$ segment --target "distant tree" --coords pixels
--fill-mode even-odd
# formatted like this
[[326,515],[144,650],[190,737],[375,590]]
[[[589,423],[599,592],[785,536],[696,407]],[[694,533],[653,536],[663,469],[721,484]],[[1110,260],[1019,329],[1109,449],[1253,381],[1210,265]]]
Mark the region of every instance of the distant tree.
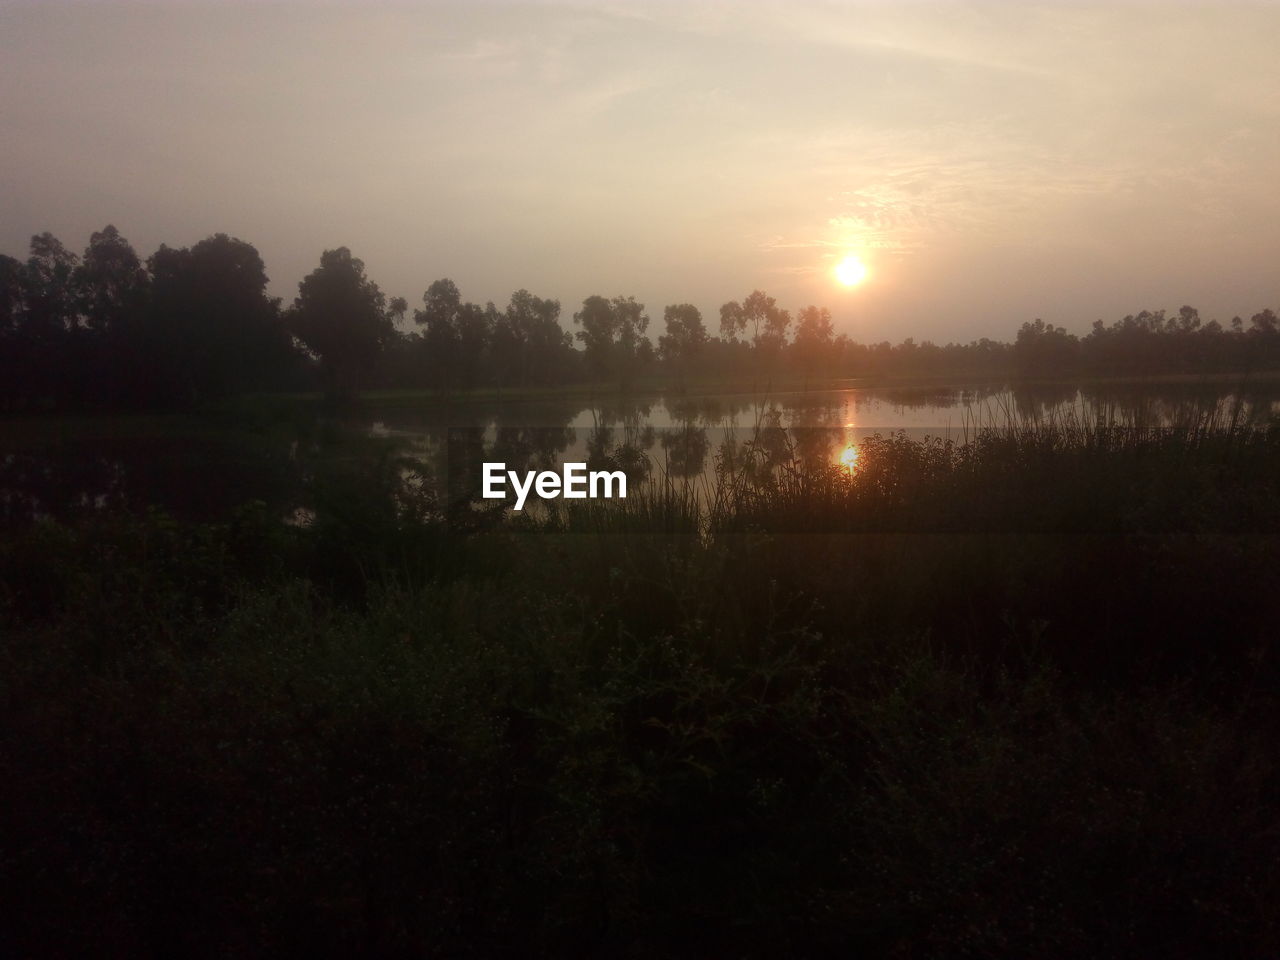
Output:
[[397,324],[402,321],[408,310],[408,304],[405,298],[396,296],[390,299],[387,306],[387,311],[393,322]]
[[20,334],[22,322],[24,268],[22,263],[13,257],[0,254],[0,409],[10,409],[17,406],[25,387],[23,373],[24,352]]
[[29,406],[63,405],[79,389],[81,377],[68,361],[73,354],[70,335],[81,326],[81,295],[79,287],[79,259],[49,232],[31,237],[28,261],[17,276],[22,307],[17,311],[15,355],[19,385],[15,388]]
[[152,290],[152,301],[146,341],[156,356],[170,399],[190,405],[244,390],[267,387],[296,362],[296,354],[280,313],[278,301],[267,296],[268,279],[263,261],[253,244],[219,233],[188,248],[172,248],[162,245],[148,261]]
[[741,303],[737,301],[730,301],[720,306],[720,335],[725,341],[736,343],[745,330],[748,322]]
[[468,302],[462,305],[457,319],[458,339],[458,352],[457,375],[464,388],[474,387],[480,382],[498,312],[491,302],[483,308],[476,304]]
[[1037,375],[1059,375],[1074,372],[1079,355],[1079,339],[1060,326],[1056,327],[1038,318],[1033,322],[1025,322],[1019,330],[1014,346],[1014,357],[1020,369],[1025,373]]
[[504,315],[500,333],[495,330],[495,349],[506,355],[502,360],[507,366],[507,374],[521,384],[553,382],[565,376],[572,353],[572,336],[559,325],[560,301],[536,297],[524,288],[514,293]]
[[148,392],[156,380],[155,371],[147,366],[151,358],[147,350],[146,329],[150,291],[150,279],[134,249],[112,224],[93,234],[76,274],[76,287],[84,329],[72,330],[65,365],[74,372],[78,382],[75,390],[78,400],[118,402],[136,399],[138,392]]
[[293,332],[321,361],[327,393],[339,393],[351,389],[374,372],[383,350],[395,337],[394,324],[382,292],[376,283],[366,277],[363,262],[353,256],[347,247],[323,252],[319,267],[300,282],[299,291],[289,315],[289,325]]
[[797,317],[797,325],[793,348],[797,360],[807,379],[813,372],[824,360],[829,359],[832,351],[834,332],[832,319],[829,310],[812,305],[801,310]]
[[732,301],[721,306],[721,334],[728,342],[736,343],[739,336],[749,330],[757,372],[767,371],[775,364],[786,342],[787,332],[791,319],[787,310],[778,307],[774,298],[759,290],[754,290],[743,302]]
[[707,333],[699,310],[690,303],[667,305],[664,311],[665,333],[659,337],[659,353],[662,359],[674,367],[682,384],[692,360],[701,352],[707,341]]
[[641,369],[653,360],[653,346],[645,334],[650,320],[643,304],[637,302],[633,296],[619,297],[611,301],[618,320],[618,333],[616,370],[621,386],[625,389]]
[[32,336],[53,338],[80,325],[79,259],[49,232],[32,236],[29,256],[24,273],[25,306],[24,317]]
[[93,233],[78,270],[77,285],[82,304],[82,312],[89,329],[103,333],[124,333],[124,328],[140,324],[142,311],[148,292],[149,278],[138,255],[114,225],[108,225],[101,231]]
[[500,312],[494,307],[492,315],[493,323],[490,344],[490,358],[495,382],[500,387],[513,383],[519,378],[522,367],[524,349],[523,334],[518,328],[510,309]]
[[573,315],[574,322],[583,326],[575,337],[583,343],[585,360],[591,373],[600,380],[612,374],[614,348],[617,342],[619,318],[611,301],[600,295],[592,295],[584,299],[582,309]]
[[778,307],[774,298],[759,290],[754,290],[743,302],[732,301],[721,306],[721,333],[726,339],[735,340],[747,330],[751,330],[751,343],[758,348],[762,345],[779,345],[784,342],[790,319],[789,312]]
[[463,306],[459,290],[452,280],[440,279],[432,283],[423,295],[423,308],[414,312],[415,323],[424,328],[423,339],[424,359],[429,385],[442,389],[448,387],[456,378],[460,347],[460,319]]
[[596,377],[615,376],[624,388],[639,369],[652,358],[652,345],[645,335],[649,320],[643,304],[638,303],[633,296],[619,296],[609,300],[594,294],[584,300],[583,309],[574,314],[574,321],[584,327],[576,336],[583,343],[585,360]]
[[1280,319],[1272,309],[1268,308],[1259,313],[1255,314],[1251,317],[1251,331],[1265,335],[1280,333]]

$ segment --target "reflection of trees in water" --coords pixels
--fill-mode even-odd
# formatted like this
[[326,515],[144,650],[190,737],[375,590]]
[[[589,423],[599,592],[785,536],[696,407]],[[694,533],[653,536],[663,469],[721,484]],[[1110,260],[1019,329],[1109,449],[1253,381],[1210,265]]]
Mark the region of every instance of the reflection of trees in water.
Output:
[[752,398],[739,396],[714,396],[694,397],[667,395],[663,400],[673,424],[684,425],[690,423],[697,423],[708,427],[721,426],[757,408],[759,403]]
[[951,387],[905,387],[870,390],[866,392],[867,399],[880,399],[895,408],[911,410],[932,407],[951,407],[963,404],[969,391]]
[[679,478],[690,478],[701,474],[705,469],[710,443],[706,426],[687,425],[664,432],[661,438],[661,444],[665,454],[665,468],[668,476]]
[[589,470],[622,470],[632,482],[646,478],[651,474],[652,464],[647,452],[656,442],[656,429],[648,422],[651,414],[651,406],[648,402],[620,399],[615,401],[603,402],[592,410],[594,424],[588,431],[586,441],[587,466]]
[[838,426],[819,427],[793,427],[790,432],[795,459],[804,465],[806,469],[814,470],[834,462],[837,455],[845,445],[844,430]]
[[624,426],[620,428],[599,424],[590,430],[586,442],[588,470],[622,470],[630,481],[642,480],[650,475],[652,464],[647,452],[655,443],[655,429],[651,426]]
[[217,519],[247,501],[258,500],[283,513],[295,506],[303,478],[292,436],[246,436],[79,439],[76,443],[38,446],[0,456],[0,524],[28,523],[43,516],[69,520],[102,510],[139,512],[154,506],[190,519]]
[[627,428],[638,428],[646,425],[651,415],[651,403],[625,398],[602,402],[592,410],[594,424],[598,426],[612,426],[617,425]]
[[[788,463],[834,463],[849,436],[842,422],[851,399],[902,397],[902,391],[860,391],[763,399],[745,397],[672,397],[666,405],[675,427],[658,431],[648,424],[656,409],[649,402],[614,400],[593,409],[594,424],[579,435],[569,424],[582,415],[582,404],[569,400],[474,403],[372,411],[386,425],[385,436],[368,437],[369,423],[326,419],[260,430],[195,427],[186,435],[83,437],[61,443],[45,438],[27,439],[0,454],[0,524],[23,524],[42,516],[71,519],[101,509],[140,511],[152,505],[193,520],[224,517],[246,501],[262,500],[271,511],[286,516],[315,499],[312,490],[326,484],[409,508],[429,489],[471,509],[480,496],[483,462],[499,461],[518,471],[556,469],[577,440],[591,469],[623,469],[632,480],[650,476],[652,462],[660,457],[672,477],[693,477],[710,470],[712,458],[732,470],[753,470],[764,483]],[[1084,387],[1044,384],[908,392],[914,400],[937,404],[944,396],[971,403],[985,395],[999,397],[977,416],[997,424],[1005,417],[1046,419],[1068,409],[1092,423],[1098,413],[1113,424],[1179,425],[1206,421],[1266,424],[1275,414],[1280,384],[1248,381],[1224,390],[1222,383],[1096,384]]]
[[480,503],[499,510],[503,507],[502,501],[484,501],[482,497],[483,487],[483,464],[487,462],[505,463],[505,470],[523,472],[557,469],[564,452],[574,441],[575,431],[566,423],[554,426],[496,426],[492,443],[488,439],[489,430],[481,424],[449,429],[445,469],[442,473],[447,477],[445,495],[450,515],[457,517],[471,512],[473,504]]
[[775,407],[762,413],[757,422],[741,439],[732,431],[720,445],[718,452],[718,470],[723,475],[737,476],[749,484],[765,485],[773,482],[785,471],[819,474],[832,466],[836,455],[844,444],[844,431],[839,425],[817,426],[811,425],[783,426],[783,409]]
[[567,424],[559,426],[538,426],[498,427],[494,441],[489,450],[488,460],[507,463],[507,469],[523,471],[552,469],[558,465],[561,453],[574,441],[574,431]]
[[780,400],[775,409],[780,410],[788,424],[794,427],[822,426],[838,420],[843,414],[842,398],[821,398],[810,395],[803,395]]
[[1011,412],[1020,420],[1040,420],[1052,415],[1054,411],[1075,404],[1080,394],[1079,389],[1073,385],[1047,383],[1045,384],[1015,384],[1011,390],[1013,408]]
[[1087,418],[1138,426],[1178,426],[1200,423],[1266,424],[1272,415],[1274,403],[1280,391],[1275,383],[1241,384],[1226,392],[1221,384],[1177,383],[1152,385],[1116,383],[1086,386],[1080,390]]
[[687,479],[701,474],[705,471],[710,445],[706,423],[719,422],[723,414],[721,405],[698,399],[683,398],[669,402],[668,411],[675,425],[663,432],[660,440],[664,455],[664,468],[667,477]]

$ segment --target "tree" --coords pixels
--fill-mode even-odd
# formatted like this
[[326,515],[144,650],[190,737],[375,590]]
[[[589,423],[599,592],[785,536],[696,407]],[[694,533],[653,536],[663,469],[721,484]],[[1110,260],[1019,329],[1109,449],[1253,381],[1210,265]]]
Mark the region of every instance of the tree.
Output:
[[135,251],[114,225],[109,224],[101,231],[93,233],[78,271],[77,282],[84,318],[89,329],[105,334],[124,333],[125,328],[137,325],[148,293],[149,277]]
[[707,333],[700,313],[695,306],[686,303],[667,306],[664,310],[665,333],[659,337],[659,352],[662,359],[676,368],[682,384],[690,361],[700,352],[707,342]]
[[811,305],[799,311],[793,349],[807,379],[818,364],[831,353],[834,333],[831,315],[827,309]]
[[620,381],[620,386],[624,389],[643,366],[652,360],[653,348],[645,333],[650,321],[643,304],[638,303],[633,296],[623,297],[614,297],[612,304],[617,319],[618,334],[616,370]]
[[1038,318],[1033,322],[1026,322],[1020,327],[1014,346],[1014,357],[1022,372],[1039,375],[1056,375],[1073,371],[1079,356],[1079,339],[1074,335],[1068,334],[1065,328],[1046,323]]
[[618,331],[618,316],[609,300],[599,295],[591,295],[584,300],[582,309],[573,315],[574,322],[584,328],[576,334],[577,339],[583,343],[586,362],[593,375],[600,379],[610,374],[613,360],[613,352]]
[[497,315],[496,307],[490,302],[483,308],[474,303],[467,302],[463,304],[458,316],[458,355],[457,374],[463,386],[469,388],[479,383],[489,348]]
[[71,392],[80,388],[82,378],[68,366],[71,332],[80,327],[79,259],[49,232],[31,237],[28,261],[15,278],[20,304],[16,314],[14,337],[14,359],[19,385],[16,389],[29,404],[63,404]]
[[583,309],[574,315],[574,321],[584,327],[576,336],[584,345],[585,358],[596,377],[611,375],[618,376],[622,388],[652,354],[652,345],[644,334],[649,322],[644,305],[637,302],[633,296],[619,296],[609,300],[594,294],[583,301]]
[[23,346],[20,336],[23,306],[24,266],[20,261],[5,255],[0,255],[0,409],[8,409],[15,405],[23,393],[23,381],[24,365]]
[[756,289],[741,303],[734,300],[721,306],[721,334],[728,340],[735,340],[749,328],[751,332],[751,343],[758,348],[764,345],[778,346],[785,341],[786,332],[791,320],[787,311],[777,307],[775,299]]
[[566,373],[572,352],[572,336],[559,326],[560,301],[536,297],[524,288],[514,293],[502,319],[500,330],[495,330],[495,350],[500,353],[505,374],[509,377],[514,375],[522,385],[534,382],[554,382]]
[[80,292],[78,286],[79,259],[49,232],[32,236],[29,256],[24,273],[24,285],[25,297],[24,314],[26,325],[32,336],[52,340],[80,324]]
[[1251,332],[1264,336],[1273,335],[1280,332],[1280,320],[1272,309],[1268,308],[1256,314],[1251,317]]
[[347,247],[323,252],[318,268],[301,281],[289,318],[289,326],[297,337],[320,359],[328,393],[339,393],[350,389],[374,370],[384,349],[396,336],[393,321],[386,308],[385,298],[378,285],[366,277],[363,262],[353,257]]
[[145,337],[147,349],[152,351],[169,399],[192,404],[241,391],[268,386],[297,360],[290,337],[280,315],[279,303],[266,294],[268,279],[261,256],[252,244],[220,233],[201,241],[190,248],[172,248],[162,245],[148,261],[152,290],[152,304]]
[[461,295],[453,281],[446,278],[434,281],[423,294],[423,309],[415,311],[414,318],[416,323],[424,328],[423,345],[429,384],[444,389],[455,377],[460,345],[460,317],[462,309]]
[[147,368],[145,331],[150,294],[150,279],[134,249],[112,224],[93,234],[76,272],[76,291],[84,327],[71,330],[64,365],[74,373],[78,399],[119,401],[133,398],[142,386],[155,382],[154,371]]
[[387,311],[394,324],[398,324],[404,317],[408,310],[408,303],[405,298],[396,296],[390,299],[387,306]]
[[778,307],[775,300],[762,291],[756,289],[742,302],[732,301],[721,306],[721,331],[724,338],[731,343],[736,343],[740,335],[750,329],[757,372],[773,363],[785,345],[787,332],[791,318],[787,311]]

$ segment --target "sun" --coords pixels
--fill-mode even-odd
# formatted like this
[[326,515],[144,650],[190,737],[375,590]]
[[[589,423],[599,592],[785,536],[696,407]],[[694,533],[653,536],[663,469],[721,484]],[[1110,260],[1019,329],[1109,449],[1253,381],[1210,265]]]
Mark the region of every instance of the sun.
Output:
[[851,442],[841,452],[839,458],[839,462],[851,472],[857,467],[859,457],[859,453],[855,444]]
[[861,283],[866,279],[868,271],[864,263],[857,257],[853,255],[848,255],[837,264],[834,271],[839,282],[845,286],[852,287]]

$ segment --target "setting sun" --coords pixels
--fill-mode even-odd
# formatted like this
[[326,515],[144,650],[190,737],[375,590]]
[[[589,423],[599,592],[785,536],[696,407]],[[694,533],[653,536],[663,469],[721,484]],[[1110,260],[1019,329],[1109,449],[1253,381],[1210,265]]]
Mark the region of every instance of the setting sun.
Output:
[[867,268],[859,258],[853,255],[848,255],[837,264],[834,271],[837,279],[841,284],[851,287],[859,284],[867,277]]

